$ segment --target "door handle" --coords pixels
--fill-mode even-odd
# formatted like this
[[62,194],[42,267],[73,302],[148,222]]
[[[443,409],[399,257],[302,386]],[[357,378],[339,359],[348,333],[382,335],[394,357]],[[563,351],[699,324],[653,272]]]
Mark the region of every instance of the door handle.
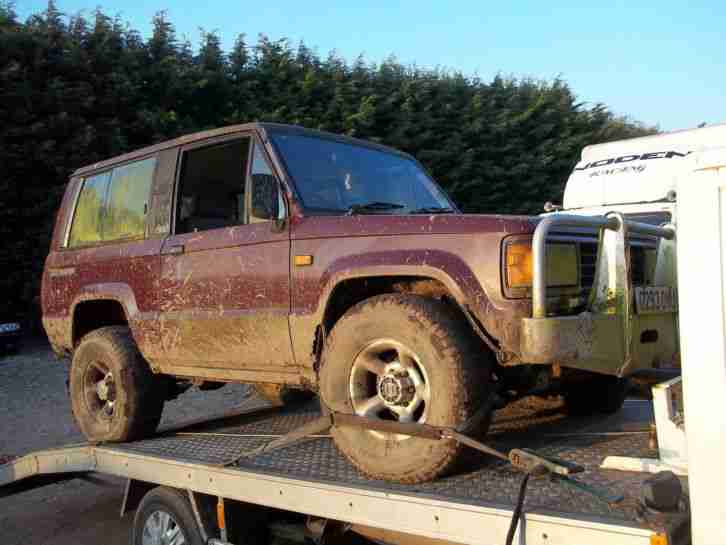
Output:
[[166,247],[161,251],[162,255],[179,255],[184,253],[184,245],[172,245],[167,247]]

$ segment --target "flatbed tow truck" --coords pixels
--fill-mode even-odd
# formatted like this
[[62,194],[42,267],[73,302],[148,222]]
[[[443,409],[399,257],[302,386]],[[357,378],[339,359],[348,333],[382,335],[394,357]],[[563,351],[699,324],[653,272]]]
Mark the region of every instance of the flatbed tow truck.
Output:
[[[189,499],[199,494],[297,513],[350,525],[351,530],[382,542],[437,543],[505,543],[517,505],[525,473],[504,460],[482,453],[471,460],[466,470],[429,483],[414,485],[393,484],[365,479],[340,454],[324,431],[317,427],[321,417],[315,402],[293,407],[277,407],[252,396],[236,411],[208,421],[197,421],[160,431],[156,437],[132,443],[98,445],[82,444],[32,453],[0,466],[0,490],[6,495],[60,479],[96,472],[129,479],[121,511],[136,508],[141,495],[157,485],[181,489]],[[650,474],[599,469],[606,456],[654,457],[650,443],[652,414],[648,401],[629,399],[621,413],[605,418],[566,419],[555,402],[538,404],[533,408],[524,400],[498,413],[487,443],[504,453],[524,444],[548,459],[558,459],[564,468],[580,466],[585,470],[574,479],[551,472],[529,479],[513,543],[542,544],[630,544],[677,543],[688,522],[681,512],[671,516],[644,511],[640,501],[641,486]],[[292,436],[297,442],[287,447],[258,451],[262,447],[301,430],[306,437]],[[205,535],[207,543],[222,543],[220,531],[215,536]],[[225,527],[235,523],[227,519]]]
[[[280,408],[251,396],[235,412],[160,430],[155,437],[135,442],[108,444],[80,444],[31,453],[0,466],[0,495],[7,495],[58,480],[99,473],[128,479],[121,512],[136,510],[133,545],[160,543],[212,545],[253,543],[252,530],[271,518],[259,513],[295,513],[305,520],[306,538],[318,543],[343,543],[346,536],[358,535],[376,543],[423,544],[458,543],[540,545],[674,545],[683,543],[724,545],[726,508],[721,492],[726,485],[720,454],[726,446],[723,410],[726,397],[726,354],[723,341],[726,328],[726,222],[726,152],[722,149],[684,153],[683,169],[672,173],[678,189],[678,285],[683,396],[669,397],[665,420],[678,418],[688,431],[687,480],[670,475],[602,467],[607,459],[644,461],[674,454],[654,446],[654,415],[649,400],[627,400],[621,412],[608,417],[566,418],[555,400],[534,404],[522,399],[497,412],[485,444],[458,431],[321,413],[316,402]],[[394,484],[363,478],[336,449],[326,431],[333,425],[377,426],[382,431],[460,440],[472,448],[469,463],[448,477],[417,485]],[[659,441],[667,422],[655,417]]]

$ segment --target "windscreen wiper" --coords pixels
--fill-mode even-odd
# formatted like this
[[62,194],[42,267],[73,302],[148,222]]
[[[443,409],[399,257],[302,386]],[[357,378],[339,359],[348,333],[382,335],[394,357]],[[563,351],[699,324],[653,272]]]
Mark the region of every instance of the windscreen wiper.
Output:
[[437,207],[425,207],[421,208],[411,211],[411,214],[446,214],[456,212],[452,208],[448,207]]
[[354,204],[349,207],[347,211],[347,215],[352,215],[370,213],[383,212],[405,208],[405,206],[400,204],[387,202],[376,201],[363,204]]

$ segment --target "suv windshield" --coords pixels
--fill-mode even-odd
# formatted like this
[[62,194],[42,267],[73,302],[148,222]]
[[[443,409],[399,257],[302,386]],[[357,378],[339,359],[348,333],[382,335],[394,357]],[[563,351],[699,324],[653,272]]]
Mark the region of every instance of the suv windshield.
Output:
[[443,193],[416,162],[403,156],[362,146],[316,137],[286,134],[273,134],[272,139],[283,157],[289,172],[293,178],[307,212],[316,215],[349,214],[393,214],[440,213],[453,212],[452,205]]

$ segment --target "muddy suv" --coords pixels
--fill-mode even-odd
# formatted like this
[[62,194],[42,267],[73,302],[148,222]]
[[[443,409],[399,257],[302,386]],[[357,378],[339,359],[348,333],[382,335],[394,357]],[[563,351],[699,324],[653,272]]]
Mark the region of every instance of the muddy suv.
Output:
[[[70,380],[73,413],[83,433],[93,441],[123,441],[154,432],[165,400],[177,395],[184,384],[211,387],[229,382],[252,383],[267,396],[278,396],[291,388],[316,392],[329,410],[375,418],[456,427],[475,420],[478,434],[487,431],[487,412],[523,395],[563,393],[570,409],[578,413],[618,410],[626,391],[623,376],[672,358],[675,349],[653,314],[646,326],[659,341],[641,345],[619,303],[633,284],[621,274],[608,278],[595,261],[618,255],[599,250],[599,230],[609,229],[623,237],[625,222],[614,215],[573,232],[566,219],[461,214],[416,160],[404,153],[369,142],[282,125],[248,124],[194,134],[79,169],[73,174],[63,199],[43,277],[43,323],[55,352],[72,357]],[[339,426],[332,431],[337,445],[360,470],[373,477],[412,482],[427,480],[451,469],[462,449],[454,441],[438,441]],[[637,241],[641,249],[657,248],[659,233],[649,233]],[[591,294],[603,284],[615,290],[600,301]],[[629,350],[619,352],[626,329]]]

